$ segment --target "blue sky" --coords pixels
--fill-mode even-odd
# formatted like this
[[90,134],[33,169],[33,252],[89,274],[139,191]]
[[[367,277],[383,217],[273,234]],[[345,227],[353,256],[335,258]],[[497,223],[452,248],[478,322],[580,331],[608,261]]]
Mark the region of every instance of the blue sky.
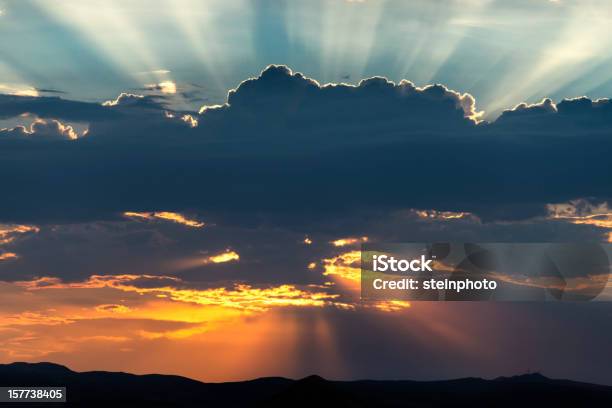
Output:
[[184,91],[191,97],[187,100],[177,97],[176,104],[190,106],[224,102],[227,90],[236,87],[243,79],[257,75],[269,63],[285,64],[321,82],[356,82],[365,77],[381,75],[396,81],[405,78],[420,86],[432,83],[442,83],[453,89],[473,94],[489,118],[523,101],[536,102],[547,96],[557,99],[586,95],[594,99],[612,94],[611,51],[608,29],[612,15],[612,4],[604,1],[533,0],[512,2],[484,0],[445,1],[341,0],[300,1],[239,0],[179,1],[21,1],[1,0],[0,8],[0,93],[31,93],[38,89],[63,90],[65,98],[98,101],[113,98],[122,91],[138,91],[155,84],[166,84],[156,89]]

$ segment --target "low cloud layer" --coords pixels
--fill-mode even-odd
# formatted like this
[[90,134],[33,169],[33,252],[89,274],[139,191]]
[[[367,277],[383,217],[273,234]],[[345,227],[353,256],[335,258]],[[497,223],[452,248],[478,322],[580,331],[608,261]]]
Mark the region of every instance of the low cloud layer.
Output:
[[85,221],[115,218],[126,212],[185,211],[230,215],[234,218],[267,215],[276,217],[329,219],[342,212],[368,211],[383,212],[409,208],[434,208],[441,211],[468,211],[484,219],[521,219],[545,214],[547,204],[584,198],[607,202],[612,196],[609,182],[612,172],[608,163],[612,148],[609,131],[612,126],[612,103],[608,100],[575,99],[520,106],[504,112],[495,123],[478,122],[479,114],[473,97],[436,85],[418,89],[407,81],[395,84],[383,78],[370,78],[357,85],[323,85],[281,66],[270,66],[258,78],[251,78],[229,93],[226,105],[203,108],[200,112],[173,112],[166,107],[163,95],[142,97],[125,94],[104,105],[70,101],[55,97],[0,96],[0,118],[27,114],[47,120],[88,122],[88,135],[77,139],[34,137],[38,130],[15,138],[15,130],[0,130],[0,171],[6,175],[0,207],[0,221],[37,223]]

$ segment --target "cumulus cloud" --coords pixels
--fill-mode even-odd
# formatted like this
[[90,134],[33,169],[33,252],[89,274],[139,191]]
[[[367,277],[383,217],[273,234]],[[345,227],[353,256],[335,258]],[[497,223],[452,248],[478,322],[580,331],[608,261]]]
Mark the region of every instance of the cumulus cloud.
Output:
[[[102,105],[69,101],[60,98],[0,96],[0,116],[9,117],[29,112],[43,118],[85,119],[89,124],[88,137],[74,141],[69,149],[60,144],[47,147],[44,157],[33,156],[30,145],[22,145],[3,137],[0,142],[11,146],[13,160],[0,162],[0,171],[18,175],[5,183],[4,190],[14,199],[0,202],[0,218],[10,221],[37,222],[113,218],[125,212],[185,211],[247,215],[328,217],[346,211],[391,211],[410,208],[435,209],[441,213],[470,213],[483,220],[523,218],[546,214],[546,204],[586,197],[611,200],[609,158],[612,153],[612,143],[607,136],[612,125],[612,104],[609,100],[571,99],[556,103],[549,99],[534,105],[523,104],[503,113],[495,123],[478,122],[479,113],[473,96],[436,85],[419,88],[406,80],[396,84],[378,76],[361,81],[358,85],[321,84],[283,66],[270,66],[255,78],[248,79],[229,93],[225,105],[204,107],[199,113],[169,111],[164,105],[164,96],[122,95]],[[34,198],[45,197],[43,207]]]
[[553,133],[564,134],[570,131],[577,137],[580,133],[602,132],[612,128],[612,101],[608,99],[592,100],[586,97],[566,99],[556,103],[547,98],[536,104],[521,103],[512,109],[504,111],[494,124],[498,128],[508,127],[511,131],[521,130],[548,134]]
[[294,73],[286,66],[269,66],[259,77],[246,80],[236,89],[229,92],[227,103],[219,107],[201,111],[202,121],[213,126],[225,126],[236,122],[276,128],[286,127],[288,132],[303,131],[304,126],[313,128],[312,137],[323,127],[342,129],[346,132],[351,130],[349,126],[358,124],[371,132],[405,129],[412,130],[426,128],[430,130],[455,127],[460,130],[473,124],[473,120],[479,116],[473,96],[452,91],[441,85],[433,85],[419,89],[407,80],[396,84],[382,77],[376,77],[363,80],[356,86],[343,84],[333,84],[323,85],[298,73]]
[[[41,140],[76,140],[79,136],[72,126],[64,124],[57,120],[50,120],[36,119],[28,128],[21,126],[3,132],[9,135],[24,136]],[[0,136],[4,133],[0,131]]]

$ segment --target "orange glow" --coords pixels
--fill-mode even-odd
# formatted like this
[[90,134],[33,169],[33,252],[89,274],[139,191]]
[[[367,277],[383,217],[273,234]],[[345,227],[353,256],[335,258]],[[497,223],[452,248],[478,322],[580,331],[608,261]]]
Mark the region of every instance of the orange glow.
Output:
[[0,253],[0,261],[3,261],[17,259],[18,257],[18,255],[14,253],[10,252],[3,252],[5,253]]
[[358,238],[351,237],[339,239],[331,242],[333,246],[340,247],[352,245],[359,244],[363,242],[367,242],[369,238],[366,236],[362,236],[364,237],[356,237]]
[[361,291],[361,251],[350,251],[338,255],[334,257],[322,260],[324,270],[323,275],[331,277],[335,282],[327,282],[328,286],[333,286],[337,283],[343,291],[345,295],[355,300],[351,303],[348,303],[338,307],[354,310],[357,304],[361,308],[379,310],[385,312],[395,312],[403,310],[411,306],[410,302],[400,300],[380,301],[375,301],[364,303],[356,303]]
[[395,300],[391,300],[389,301],[378,301],[374,303],[374,307],[379,310],[386,312],[396,312],[411,307],[411,303],[407,301]]
[[159,219],[169,221],[180,224],[186,226],[196,228],[200,228],[205,226],[205,223],[192,219],[190,219],[179,213],[162,211],[163,212],[124,212],[123,214],[125,217],[132,218],[148,220],[152,220]]
[[[608,230],[612,230],[612,210],[608,208],[608,203],[603,203],[596,206],[591,204],[584,200],[575,200],[568,203],[554,204],[547,204],[548,219],[567,221],[579,225],[590,225]],[[612,232],[607,232],[605,236],[607,241],[612,243]]]
[[41,230],[36,226],[24,225],[4,225],[0,224],[0,245],[8,244],[14,240],[16,235],[19,235],[29,233],[37,233]]
[[[5,303],[0,312],[0,361],[31,361],[52,360],[78,370],[100,370],[173,373],[209,381],[225,381],[270,375],[303,376],[298,358],[306,346],[319,358],[318,367],[328,376],[343,376],[346,368],[336,327],[322,307],[335,308],[337,313],[351,313],[358,308],[368,309],[368,313],[379,313],[390,316],[411,306],[406,302],[375,302],[364,304],[341,300],[337,295],[325,292],[332,288],[322,285],[309,285],[302,287],[287,285],[260,287],[237,285],[231,288],[187,289],[187,283],[174,276],[131,275],[93,276],[81,282],[68,283],[51,277],[14,283],[0,282],[0,295]],[[410,313],[411,324],[418,324],[419,314]],[[280,354],[284,358],[269,358],[270,353]],[[350,263],[350,255],[340,258]]]
[[303,241],[303,243],[307,245],[311,245],[313,242],[309,237],[305,237]]
[[[57,278],[44,277],[31,281],[24,281],[15,283],[29,290],[72,289],[114,288],[126,292],[134,292],[142,295],[149,294],[159,297],[164,297],[176,301],[211,306],[219,306],[238,309],[246,311],[264,311],[276,306],[324,306],[335,299],[338,295],[321,292],[313,292],[300,289],[293,285],[282,285],[274,287],[256,288],[246,284],[239,284],[230,289],[223,287],[200,290],[196,289],[186,289],[174,287],[184,284],[179,278],[164,276],[138,275],[113,275],[107,276],[93,275],[87,281],[74,283],[64,283]],[[147,283],[147,288],[137,285]]]
[[184,114],[186,115],[181,116],[181,120],[188,124],[191,128],[193,128],[197,127],[199,122],[198,121],[194,116],[188,114]]
[[603,228],[612,229],[612,213],[607,213],[603,214],[596,214],[580,216],[564,217],[553,217],[559,219],[565,219],[569,221],[574,224],[582,224],[591,225]]
[[[334,305],[337,296],[309,286],[301,288],[291,285],[283,285],[259,288],[248,285],[237,285],[232,288],[184,289],[185,282],[175,277],[143,275],[118,275],[114,276],[93,276],[83,282],[65,283],[56,278],[45,278],[14,283],[0,282],[0,294],[7,304],[0,312],[0,361],[51,359],[78,369],[97,369],[168,372],[168,364],[174,365],[175,372],[209,380],[225,380],[260,376],[270,372],[291,373],[293,359],[265,359],[270,350],[281,350],[288,355],[294,352],[302,330],[310,330],[291,318],[293,308],[306,308],[314,310],[326,305]],[[331,340],[329,331],[323,330],[314,334],[323,336],[316,342],[323,350]],[[141,359],[147,351],[156,350],[153,357]],[[290,311],[280,316],[278,311],[286,308]],[[84,299],[76,304],[73,299]]]
[[324,272],[323,273],[324,276],[337,276],[351,281],[360,282],[360,273],[361,251],[349,251],[351,252],[344,253],[332,258],[327,259],[323,259]]
[[237,252],[228,250],[228,251],[215,255],[213,255],[205,259],[204,263],[224,263],[233,261],[237,261],[241,258]]
[[95,307],[95,310],[100,312],[121,313],[127,313],[131,311],[132,310],[128,307],[124,305],[118,304],[102,304]]

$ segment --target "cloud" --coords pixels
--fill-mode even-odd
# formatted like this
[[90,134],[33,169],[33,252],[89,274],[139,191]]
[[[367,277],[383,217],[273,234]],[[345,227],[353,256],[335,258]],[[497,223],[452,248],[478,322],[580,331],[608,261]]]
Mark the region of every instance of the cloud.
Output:
[[145,71],[138,72],[135,74],[140,75],[165,75],[170,73],[172,71],[165,69],[155,69],[157,70]]
[[7,119],[28,113],[44,119],[54,119],[58,120],[87,122],[99,120],[118,119],[119,114],[96,103],[82,102],[67,100],[57,97],[37,97],[23,96],[0,94],[0,119]]
[[356,250],[341,254],[335,257],[323,260],[324,268],[325,270],[323,274],[326,276],[338,276],[342,278],[359,284],[361,272],[360,268],[361,260],[361,252]]
[[6,225],[0,224],[0,245],[5,245],[11,243],[21,235],[25,235],[33,233],[37,233],[41,230],[38,227],[29,225]]
[[108,100],[103,102],[102,106],[111,108],[116,107],[133,107],[149,109],[160,110],[164,107],[163,103],[159,103],[164,99],[159,96],[148,96],[136,94],[128,93],[123,92],[119,95],[113,100]]
[[571,133],[601,132],[612,128],[612,101],[608,99],[592,100],[586,97],[565,99],[556,104],[549,98],[543,99],[540,103],[532,104],[523,103],[510,110],[505,110],[494,124],[498,128],[507,128],[512,131],[520,130],[534,132],[538,131],[544,134],[556,133],[561,134]]
[[177,88],[176,84],[172,81],[162,81],[162,82],[155,84],[150,84],[145,86],[145,89],[151,91],[158,91],[164,94],[176,94],[177,90]]
[[159,298],[167,298],[174,301],[190,303],[207,306],[219,306],[247,311],[262,312],[274,307],[291,306],[307,306],[322,307],[333,301],[339,295],[296,287],[292,285],[284,285],[259,288],[244,284],[237,284],[232,288],[219,287],[200,290],[182,287],[182,281],[178,278],[167,276],[135,275],[93,275],[85,282],[64,283],[57,278],[45,277],[30,281],[17,282],[16,284],[28,290],[71,289],[91,289],[110,288],[125,292],[134,292],[141,295],[150,294]]
[[206,226],[204,223],[193,219],[188,218],[182,214],[171,212],[162,211],[160,212],[143,213],[135,212],[124,212],[123,214],[125,217],[137,219],[152,220],[158,219],[159,220],[164,220],[174,222],[188,227],[199,228]]
[[[351,309],[291,306],[272,307],[266,312],[245,312],[238,309],[207,306],[111,288],[43,288],[32,290],[13,284],[0,283],[0,357],[7,361],[53,361],[69,365],[78,370],[100,370],[175,373],[209,381],[224,381],[274,374],[300,378],[310,372],[319,372],[328,377],[345,378],[387,378],[390,372],[395,376],[429,378],[442,372],[451,377],[463,377],[475,372],[487,376],[525,371],[535,360],[549,376],[567,377],[567,363],[558,357],[574,352],[573,376],[605,383],[609,377],[609,308],[601,303],[585,303],[578,312],[575,305],[560,302],[545,308],[534,304],[488,304],[485,308],[473,302],[458,302],[454,305],[431,302],[417,302],[408,307],[390,302],[377,308],[364,308],[355,313]],[[521,330],[527,325],[537,327],[545,322],[547,330]],[[373,344],[385,344],[375,353],[369,353]],[[269,359],[274,352],[288,357],[281,359]],[[524,358],[508,360],[508,352]],[[389,313],[391,307],[402,307],[401,312]],[[435,359],[442,353],[449,354],[446,360]],[[543,347],[524,347],[527,343]]]
[[229,250],[215,255],[212,255],[208,257],[204,260],[204,263],[221,263],[237,261],[241,258],[240,257],[238,253],[234,251]]
[[606,201],[595,205],[587,200],[580,199],[571,201],[566,203],[548,204],[547,207],[550,219],[567,221],[576,224],[591,225],[608,231],[607,241],[612,243],[612,211]]
[[97,311],[103,312],[120,313],[127,313],[131,311],[132,310],[128,307],[124,305],[118,304],[101,304],[95,307],[96,312]]
[[358,245],[362,243],[363,242],[367,242],[369,238],[365,236],[363,237],[356,238],[354,237],[342,238],[332,241],[331,244],[336,247],[351,246]]
[[18,258],[18,255],[14,253],[10,252],[0,252],[0,262],[2,261],[13,260]]
[[54,89],[36,88],[37,92],[41,93],[56,94],[66,94],[67,92],[60,90]]
[[[142,222],[123,217],[113,222],[40,226],[38,232],[15,232],[6,250],[20,254],[20,259],[0,263],[0,276],[14,283],[0,282],[0,356],[6,360],[50,360],[69,364],[80,370],[95,369],[174,372],[206,379],[248,377],[280,372],[295,376],[309,370],[331,375],[346,364],[348,376],[380,376],[391,371],[426,377],[449,369],[447,364],[431,366],[432,357],[451,350],[454,370],[464,367],[493,376],[508,368],[507,355],[498,353],[499,344],[537,359],[545,369],[563,371],[568,367],[558,363],[558,355],[576,350],[576,340],[590,347],[582,347],[583,374],[605,379],[609,371],[604,364],[594,372],[591,356],[610,354],[601,329],[609,319],[609,308],[587,303],[580,305],[584,313],[577,313],[576,305],[558,303],[546,308],[528,304],[446,304],[431,302],[360,302],[359,297],[359,253],[354,247],[336,247],[330,243],[340,237],[369,237],[372,242],[463,240],[485,241],[502,240],[546,241],[570,239],[590,241],[598,239],[599,227],[544,217],[516,223],[498,222],[483,223],[475,217],[440,214],[432,210],[405,210],[376,217],[345,213],[318,223],[306,220],[293,231],[270,224],[262,226],[252,220],[249,226],[228,225],[206,218],[207,228],[192,228],[159,218]],[[292,366],[285,371],[263,370],[256,357],[286,351]],[[532,331],[516,338],[526,315],[534,327],[546,322],[559,329],[557,333]],[[224,253],[229,246],[240,255],[240,261],[201,265],[205,258]],[[190,270],[161,269],[169,260],[181,260],[196,256],[200,265]],[[549,344],[552,335],[556,349],[543,357],[541,346],[525,349],[524,344]],[[386,344],[382,354],[359,353],[373,344]],[[605,212],[605,206],[596,204],[577,213]],[[419,350],[417,365],[407,348]],[[526,363],[522,362],[510,370],[526,370]],[[312,242],[304,246],[305,231]],[[467,371],[448,375],[469,375]],[[254,366],[262,372],[247,371]]]
[[73,127],[69,125],[66,125],[57,120],[50,120],[36,119],[28,128],[21,126],[4,131],[0,131],[0,137],[4,136],[24,137],[39,140],[45,140],[49,141],[58,140],[76,140],[79,136]]
[[441,85],[432,85],[419,89],[407,80],[396,84],[382,77],[375,77],[363,80],[356,86],[344,84],[335,84],[323,85],[298,73],[294,73],[287,67],[273,65],[264,70],[260,76],[242,82],[237,89],[229,92],[227,104],[216,109],[206,109],[203,120],[215,123],[233,118],[257,124],[260,128],[264,125],[285,125],[296,126],[298,131],[309,122],[322,126],[344,127],[351,121],[357,120],[369,130],[375,125],[385,128],[389,125],[399,128],[411,129],[425,127],[432,129],[455,127],[459,129],[470,126],[479,114],[476,110],[474,98],[468,94],[462,94],[448,89]]
[[[0,96],[0,111],[5,118],[29,112],[41,118],[88,121],[90,133],[67,146],[60,144],[48,146],[43,156],[36,156],[36,146],[1,138],[0,143],[10,145],[12,160],[0,162],[0,172],[14,175],[2,188],[14,199],[0,202],[0,219],[13,222],[59,222],[116,218],[126,211],[148,213],[160,211],[220,214],[258,214],[270,218],[328,218],[342,212],[386,212],[413,208],[432,209],[444,213],[469,213],[485,221],[496,219],[520,219],[546,215],[546,205],[590,196],[604,201],[612,199],[608,181],[611,176],[607,158],[612,154],[612,143],[606,136],[612,126],[612,104],[609,100],[571,99],[555,103],[549,99],[534,105],[523,104],[503,113],[495,123],[480,122],[474,97],[437,85],[418,88],[406,80],[396,84],[378,76],[361,81],[358,85],[321,84],[283,66],[270,66],[255,78],[248,79],[228,94],[227,104],[203,108],[200,112],[172,112],[165,107],[164,97],[123,94],[104,105],[70,101],[59,98]],[[45,197],[43,206],[37,204],[38,197]]]
[[[0,94],[5,94],[17,96],[24,96],[35,97],[39,95],[39,91],[35,88],[30,86],[21,85],[5,84],[0,83]],[[1,9],[0,14],[1,16]]]

